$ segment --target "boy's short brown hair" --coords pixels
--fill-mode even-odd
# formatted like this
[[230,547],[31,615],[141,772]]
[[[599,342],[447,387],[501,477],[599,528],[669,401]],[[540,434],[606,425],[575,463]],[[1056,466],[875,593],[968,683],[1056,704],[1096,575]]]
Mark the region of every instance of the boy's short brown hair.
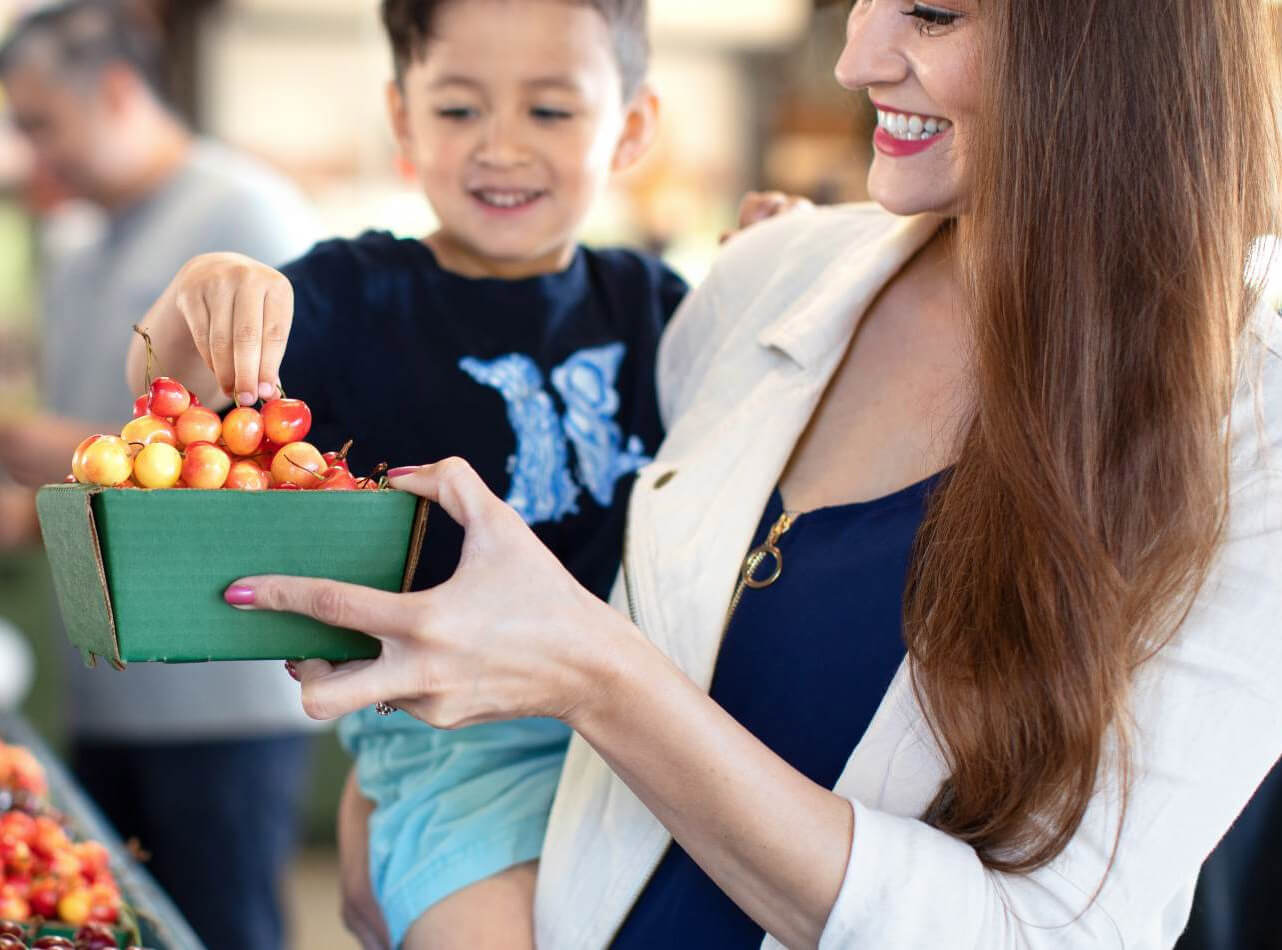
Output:
[[[625,98],[630,99],[640,86],[647,71],[650,52],[647,21],[647,0],[564,0],[594,9],[605,19],[613,39],[614,54],[621,74]],[[392,48],[396,79],[400,83],[413,60],[423,56],[430,41],[436,16],[447,4],[467,0],[382,0],[382,19]]]

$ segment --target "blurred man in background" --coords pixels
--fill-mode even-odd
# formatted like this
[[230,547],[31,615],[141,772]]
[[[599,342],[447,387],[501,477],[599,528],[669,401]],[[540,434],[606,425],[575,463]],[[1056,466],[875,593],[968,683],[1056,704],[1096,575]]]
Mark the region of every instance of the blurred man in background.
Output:
[[[40,174],[101,210],[105,226],[91,241],[44,262],[42,388],[48,415],[0,420],[0,466],[25,489],[6,487],[0,510],[12,536],[34,529],[32,487],[64,479],[75,445],[87,434],[116,431],[131,417],[133,399],[121,372],[131,330],[186,260],[203,252],[232,251],[281,264],[304,251],[314,235],[309,215],[298,193],[280,177],[243,156],[194,136],[166,103],[163,46],[158,29],[142,12],[110,0],[75,0],[36,11],[18,22],[0,49],[0,73],[14,122],[35,149]],[[277,892],[280,875],[292,853],[305,777],[307,729],[295,686],[277,664],[234,664],[85,669],[77,659],[69,665],[65,694],[76,774],[124,836],[136,836],[152,855],[150,867],[209,947],[278,948],[284,941]]]

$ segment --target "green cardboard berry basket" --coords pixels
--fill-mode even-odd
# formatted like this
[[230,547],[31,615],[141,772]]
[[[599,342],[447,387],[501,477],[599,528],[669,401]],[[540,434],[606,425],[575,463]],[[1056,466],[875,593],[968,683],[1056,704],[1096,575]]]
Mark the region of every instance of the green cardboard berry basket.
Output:
[[409,589],[426,529],[428,503],[395,489],[344,492],[120,489],[69,484],[45,486],[37,495],[37,508],[58,599],[69,638],[91,664],[100,656],[122,669],[128,662],[180,662],[319,658],[336,662],[378,656],[379,643],[361,633],[333,628],[299,615],[233,609],[222,600],[225,589],[238,578],[265,573],[328,578],[393,591]]

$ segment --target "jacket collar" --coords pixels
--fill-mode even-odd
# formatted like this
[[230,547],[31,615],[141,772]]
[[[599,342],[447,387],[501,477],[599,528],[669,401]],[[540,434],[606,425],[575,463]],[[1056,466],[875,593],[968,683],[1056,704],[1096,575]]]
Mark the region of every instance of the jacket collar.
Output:
[[762,328],[757,339],[762,346],[779,351],[803,369],[810,369],[849,340],[854,329],[876,297],[890,280],[938,231],[944,219],[934,214],[897,218],[887,231],[869,243],[853,246],[849,256],[841,255],[824,268],[794,307],[788,308],[777,318]]

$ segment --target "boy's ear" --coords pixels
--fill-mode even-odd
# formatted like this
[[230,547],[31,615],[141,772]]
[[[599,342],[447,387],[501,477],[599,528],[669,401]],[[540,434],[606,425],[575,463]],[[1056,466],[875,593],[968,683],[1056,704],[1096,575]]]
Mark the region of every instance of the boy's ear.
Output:
[[405,158],[411,158],[408,112],[404,94],[398,82],[394,79],[388,81],[385,91],[389,121],[394,135]]
[[657,133],[660,111],[660,101],[653,88],[644,83],[626,107],[623,128],[611,164],[611,172],[621,172],[631,167],[646,153],[653,142]]

